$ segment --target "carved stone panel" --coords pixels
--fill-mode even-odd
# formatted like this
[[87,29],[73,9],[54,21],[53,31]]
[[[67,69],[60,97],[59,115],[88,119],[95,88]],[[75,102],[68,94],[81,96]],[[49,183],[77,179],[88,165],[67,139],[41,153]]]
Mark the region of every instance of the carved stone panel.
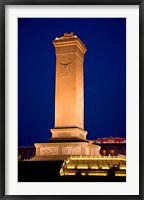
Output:
[[58,147],[41,147],[40,150],[40,155],[58,155]]
[[72,150],[72,154],[75,155],[81,155],[81,148],[79,147],[74,147]]
[[60,75],[62,75],[64,77],[71,73],[71,62],[61,62],[60,65]]
[[81,147],[63,147],[62,150],[62,155],[81,155]]

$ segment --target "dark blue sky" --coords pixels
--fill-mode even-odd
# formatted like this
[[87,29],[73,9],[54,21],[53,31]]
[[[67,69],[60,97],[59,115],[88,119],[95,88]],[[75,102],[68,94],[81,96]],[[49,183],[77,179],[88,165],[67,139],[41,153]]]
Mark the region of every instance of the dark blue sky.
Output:
[[118,18],[108,19],[102,18],[78,18],[66,19],[38,18],[19,18],[18,21],[18,145],[32,145],[38,142],[47,142],[51,135],[50,129],[54,127],[54,114],[55,84],[55,49],[52,42],[56,37],[60,37],[66,32],[68,33],[73,32],[80,38],[87,48],[84,61],[84,126],[86,131],[88,131],[87,139],[95,139],[99,137],[107,137],[111,136],[116,137],[126,137],[126,19]]

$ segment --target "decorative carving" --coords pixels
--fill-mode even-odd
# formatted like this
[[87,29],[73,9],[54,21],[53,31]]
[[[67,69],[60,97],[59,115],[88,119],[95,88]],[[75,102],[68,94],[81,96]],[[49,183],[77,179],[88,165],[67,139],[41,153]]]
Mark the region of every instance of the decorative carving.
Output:
[[62,150],[62,155],[71,155],[72,153],[72,148],[70,147],[63,147]]
[[60,74],[65,77],[66,76],[71,72],[71,62],[67,62],[69,63],[60,63]]
[[71,65],[70,61],[69,63],[61,63],[61,66],[62,64],[65,69],[70,63]]
[[74,147],[72,150],[72,154],[75,155],[80,155],[81,153],[81,148],[79,147]]
[[40,150],[40,155],[58,155],[58,147],[41,147]]
[[79,147],[63,147],[62,150],[62,155],[81,155],[81,148]]

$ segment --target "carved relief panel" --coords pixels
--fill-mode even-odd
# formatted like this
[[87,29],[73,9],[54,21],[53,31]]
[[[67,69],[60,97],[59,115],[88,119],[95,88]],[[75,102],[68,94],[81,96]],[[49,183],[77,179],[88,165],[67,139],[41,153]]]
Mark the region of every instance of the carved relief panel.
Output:
[[62,62],[64,63],[60,63],[60,75],[64,77],[70,74],[71,72],[71,62]]
[[41,147],[40,150],[40,155],[58,155],[58,147]]
[[57,64],[57,68],[59,72],[60,75],[64,78],[71,74],[72,70],[72,60],[73,62],[72,56],[68,55],[62,55],[58,57],[57,62],[58,60]]
[[62,147],[62,155],[81,155],[81,147]]

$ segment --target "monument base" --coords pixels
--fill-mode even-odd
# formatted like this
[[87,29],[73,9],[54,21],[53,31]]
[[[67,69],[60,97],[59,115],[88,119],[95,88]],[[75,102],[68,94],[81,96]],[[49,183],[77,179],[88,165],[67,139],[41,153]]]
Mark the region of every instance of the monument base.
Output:
[[36,150],[36,156],[31,159],[34,160],[39,160],[43,161],[48,160],[63,160],[71,156],[81,156],[79,155],[86,156],[96,156],[100,154],[100,146],[93,144],[89,143],[88,141],[80,142],[66,142],[66,140],[62,140],[64,141],[58,142],[54,141],[46,143],[37,143],[35,144]]

